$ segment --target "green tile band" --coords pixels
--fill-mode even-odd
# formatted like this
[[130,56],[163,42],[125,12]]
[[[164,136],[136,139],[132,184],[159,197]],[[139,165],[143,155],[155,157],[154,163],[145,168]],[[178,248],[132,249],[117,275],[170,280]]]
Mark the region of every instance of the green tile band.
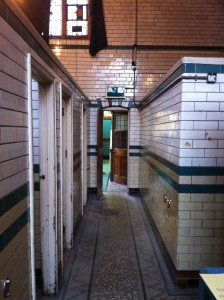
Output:
[[[216,184],[180,184],[178,183],[165,173],[159,168],[150,162],[148,158],[142,156],[142,158],[145,162],[147,164],[165,181],[177,191],[177,192],[182,193],[192,193],[213,194],[220,194],[224,193],[224,185],[220,184],[214,185]],[[204,168],[202,168],[201,173],[203,174],[199,174],[199,169],[197,168],[198,177],[199,176],[205,176],[209,176],[209,174],[204,175]],[[194,172],[194,168],[196,167],[191,167],[192,171],[187,167],[189,172],[189,176],[195,175]],[[176,173],[179,175],[183,175],[184,174],[180,174]],[[161,161],[159,162],[164,165]],[[219,169],[224,169],[222,168],[216,168]],[[180,167],[183,168],[187,168],[185,167]]]
[[26,225],[30,220],[30,209],[28,208],[25,212],[12,223],[0,236],[0,253],[16,236]]
[[5,213],[11,209],[21,201],[29,195],[29,182],[26,183],[12,192],[0,199],[0,217],[5,214]]

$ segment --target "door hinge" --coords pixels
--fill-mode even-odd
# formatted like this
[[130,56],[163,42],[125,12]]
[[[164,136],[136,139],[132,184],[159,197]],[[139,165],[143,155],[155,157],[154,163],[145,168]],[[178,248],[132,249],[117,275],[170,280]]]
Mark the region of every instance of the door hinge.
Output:
[[65,156],[67,159],[67,149],[65,149]]

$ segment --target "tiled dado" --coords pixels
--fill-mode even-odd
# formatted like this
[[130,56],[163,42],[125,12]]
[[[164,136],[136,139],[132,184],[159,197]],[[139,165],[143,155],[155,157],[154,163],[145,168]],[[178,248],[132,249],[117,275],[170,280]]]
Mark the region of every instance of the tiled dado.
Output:
[[[129,148],[129,156],[134,156],[139,157],[140,155],[139,151],[141,148],[142,147],[138,146],[133,145],[135,146],[130,145]],[[88,145],[88,156],[97,156],[97,145]]]
[[0,199],[0,217],[10,210],[11,209],[17,204],[29,195],[29,184],[28,182],[26,183],[7,195]]
[[182,193],[213,194],[217,194],[224,193],[224,168],[220,167],[189,167],[177,166],[153,153],[149,151],[143,149],[141,155],[142,159],[166,182],[175,189],[178,193]]
[[[0,251],[2,251],[10,242],[22,229],[29,221],[30,219],[29,207],[25,212],[20,215],[10,226],[1,233],[0,238]],[[27,183],[23,185],[14,191],[7,195],[1,199],[0,200],[0,217],[1,217],[12,209],[24,199],[29,195],[29,184],[27,181]]]

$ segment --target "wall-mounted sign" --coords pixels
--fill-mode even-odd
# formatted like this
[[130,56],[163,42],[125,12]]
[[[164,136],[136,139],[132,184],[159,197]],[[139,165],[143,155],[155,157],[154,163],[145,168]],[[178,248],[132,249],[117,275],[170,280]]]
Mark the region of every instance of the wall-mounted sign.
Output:
[[106,97],[107,98],[125,98],[125,88],[120,86],[119,87],[117,86],[111,86],[107,88]]

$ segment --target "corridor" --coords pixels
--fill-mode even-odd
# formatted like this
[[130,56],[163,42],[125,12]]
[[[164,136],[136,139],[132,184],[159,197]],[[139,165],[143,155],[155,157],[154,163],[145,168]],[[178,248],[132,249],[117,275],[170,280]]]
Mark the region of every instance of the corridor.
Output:
[[[173,285],[162,256],[158,248],[154,234],[144,210],[140,196],[128,196],[126,186],[119,185],[109,182],[107,189],[100,201],[96,199],[95,195],[90,195],[88,203],[85,209],[84,216],[80,224],[79,229],[76,235],[74,247],[67,261],[64,280],[62,284],[60,294],[54,299],[61,300],[78,299],[82,300],[89,299],[112,299],[116,300],[121,299],[170,299],[174,300],[179,299],[188,300],[198,299],[198,289],[179,289]],[[49,299],[40,297],[39,299]]]

